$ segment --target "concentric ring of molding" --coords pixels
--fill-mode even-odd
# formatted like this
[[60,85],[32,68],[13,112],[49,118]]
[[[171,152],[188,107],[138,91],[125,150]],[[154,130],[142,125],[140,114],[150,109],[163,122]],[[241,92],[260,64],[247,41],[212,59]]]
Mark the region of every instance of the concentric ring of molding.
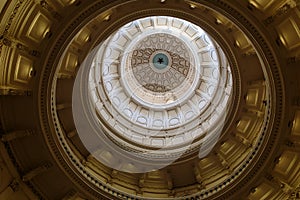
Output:
[[[172,107],[166,107],[163,105],[146,107],[143,102],[133,100],[130,90],[127,86],[132,80],[126,76],[124,70],[128,67],[122,64],[121,60],[127,60],[129,55],[121,50],[126,48],[126,46],[121,48],[118,39],[126,40],[120,34],[128,35],[128,28],[133,29],[126,25],[100,45],[100,48],[93,62],[90,74],[89,87],[91,99],[97,111],[97,116],[100,116],[103,126],[108,126],[107,131],[120,145],[131,151],[137,151],[144,152],[147,146],[155,148],[164,148],[151,153],[151,158],[157,154],[160,158],[169,157],[173,157],[173,153],[180,154],[186,151],[189,145],[194,149],[198,148],[201,143],[208,140],[211,136],[205,136],[213,134],[223,126],[220,119],[225,119],[226,113],[226,108],[231,95],[232,81],[231,73],[223,52],[220,47],[215,48],[208,36],[199,28],[195,28],[193,41],[199,42],[193,46],[194,57],[202,57],[194,60],[203,60],[198,64],[191,67],[196,68],[190,72],[196,73],[194,87],[189,87],[189,81],[186,81],[187,85],[183,84],[184,90],[191,94],[183,93],[183,100],[178,99]],[[187,23],[182,29],[175,29],[177,34],[183,35],[186,27],[195,26],[185,21],[174,18],[168,18],[171,25],[175,22]],[[149,29],[152,34],[158,32],[172,32],[170,26],[156,30],[153,26],[148,26]],[[160,20],[167,17],[151,17],[135,21],[134,24],[141,24],[141,21],[149,20],[152,25],[154,20]],[[160,120],[161,126],[153,126],[156,124],[140,123],[141,118],[147,122],[149,121],[156,122]],[[143,38],[144,32],[133,35],[132,38]],[[109,57],[107,51],[111,52],[115,52],[115,58]],[[179,96],[181,92],[175,90],[174,94]],[[133,46],[128,38],[126,44]],[[216,55],[215,61],[211,56],[215,53]],[[191,113],[194,114],[187,119],[186,116]],[[129,144],[124,144],[124,141],[129,141]],[[117,104],[115,99],[118,99],[119,104]],[[125,55],[124,59],[119,55]],[[176,123],[170,123],[176,119]],[[89,70],[88,66],[83,69]],[[196,46],[202,44],[201,48]],[[133,113],[128,116],[128,112]],[[84,85],[79,88],[85,88]],[[101,140],[101,134],[98,139]],[[222,59],[219,63],[218,59]],[[147,30],[145,35],[148,35]]]

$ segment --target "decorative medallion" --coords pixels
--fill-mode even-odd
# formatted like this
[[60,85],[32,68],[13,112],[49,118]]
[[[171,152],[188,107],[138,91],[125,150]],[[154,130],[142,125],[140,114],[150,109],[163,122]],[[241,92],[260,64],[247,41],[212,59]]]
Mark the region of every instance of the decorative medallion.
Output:
[[129,59],[131,59],[131,65],[128,67],[131,67],[135,78],[140,86],[155,93],[160,93],[160,95],[166,92],[171,91],[175,92],[176,88],[181,85],[185,81],[188,76],[188,74],[196,70],[190,70],[190,68],[196,66],[191,66],[190,62],[193,59],[191,51],[189,49],[182,40],[172,35],[163,33],[159,33],[157,34],[152,34],[144,38],[136,44],[136,48]]

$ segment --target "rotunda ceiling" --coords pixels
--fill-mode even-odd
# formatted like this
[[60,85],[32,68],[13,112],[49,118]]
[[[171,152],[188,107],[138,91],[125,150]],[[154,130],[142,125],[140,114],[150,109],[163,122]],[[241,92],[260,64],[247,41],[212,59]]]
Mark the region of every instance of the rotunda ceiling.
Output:
[[[250,77],[246,79],[243,73],[243,80],[249,79],[249,85],[242,85],[240,71],[242,67],[236,63],[236,56],[232,49],[219,33],[209,27],[204,20],[199,23],[206,31],[190,21],[178,18],[180,14],[176,17],[156,14],[141,18],[126,19],[122,26],[116,25],[114,31],[104,39],[99,40],[82,61],[74,81],[72,99],[72,114],[76,131],[85,150],[90,153],[84,166],[73,159],[79,171],[89,177],[97,176],[91,179],[102,188],[102,174],[96,169],[107,170],[112,170],[118,173],[129,173],[129,177],[135,180],[142,173],[144,178],[153,173],[176,175],[176,171],[183,165],[188,169],[186,175],[191,177],[187,180],[175,182],[178,188],[176,196],[180,196],[180,191],[190,184],[201,189],[194,195],[212,195],[238,178],[250,164],[261,147],[265,128],[269,124],[266,120],[268,108],[257,108],[261,114],[258,118],[252,117],[251,111],[242,111],[243,105],[241,99],[242,94],[249,94],[250,102],[260,102],[268,98],[269,91],[266,87],[269,75],[263,71],[265,63],[257,58],[257,64],[252,70],[256,71],[256,77],[266,77],[265,81],[255,89],[257,97],[253,98],[251,87],[255,87],[256,82]],[[202,170],[213,163],[215,167],[209,176],[215,177],[204,184],[201,178]],[[73,148],[67,146],[63,135],[58,126],[57,133],[60,142],[64,147],[71,158],[75,156]],[[247,123],[252,123],[256,130],[249,136],[236,136],[234,130],[246,131]],[[54,119],[64,117],[54,111],[52,115]],[[53,84],[51,88],[63,87],[60,81],[57,85]],[[106,185],[111,191],[116,191],[114,185]],[[141,183],[133,183],[132,187],[143,187]],[[98,17],[89,23],[99,23]],[[59,65],[56,73],[60,71],[63,66]],[[254,52],[256,47],[250,44]],[[192,174],[197,174],[197,178],[193,178]],[[211,10],[213,17],[216,11]],[[119,183],[123,187],[126,182]],[[83,147],[77,145],[78,150]],[[219,188],[212,191],[212,187]],[[234,29],[243,34],[239,29]],[[229,156],[225,160],[224,155]]]
[[[282,133],[292,127],[295,139],[299,131],[297,120],[285,119],[285,104],[292,101],[291,95],[286,101],[282,68],[288,72],[290,68],[285,68],[285,55],[280,55],[277,48],[283,45],[292,50],[297,48],[295,23],[298,15],[294,14],[277,27],[278,33],[268,26],[270,18],[262,17],[256,22],[253,0],[248,5],[243,1],[179,1],[175,0],[105,1],[96,0],[76,1],[55,0],[43,1],[20,1],[15,5],[11,3],[3,8],[14,13],[2,15],[7,19],[4,34],[0,38],[0,56],[5,65],[1,81],[6,84],[0,91],[3,96],[0,106],[8,116],[3,119],[3,149],[8,151],[4,161],[10,160],[22,178],[22,187],[28,185],[37,194],[55,199],[64,195],[52,193],[58,185],[48,187],[45,181],[58,174],[60,180],[66,180],[63,184],[83,198],[92,199],[237,199],[241,197],[258,200],[263,191],[280,189],[268,196],[284,197],[293,195],[281,191],[286,181],[294,187],[299,185],[295,177],[299,171],[295,164],[299,160],[290,138]],[[14,109],[24,109],[21,117],[16,117],[6,106]],[[48,161],[41,164],[33,152],[37,152],[38,157]],[[281,150],[286,142],[290,149]],[[251,189],[259,179],[257,189]],[[291,30],[292,36],[288,35],[284,30]],[[275,172],[276,180],[268,173]],[[28,18],[25,13],[33,13]]]
[[[154,170],[150,167],[154,158],[173,162],[187,152],[191,153],[197,150],[203,142],[213,138],[217,142],[224,125],[232,90],[232,84],[231,69],[221,48],[199,27],[187,21],[173,17],[159,16],[153,16],[133,21],[123,26],[102,43],[99,46],[89,72],[89,87],[74,87],[73,98],[83,90],[88,90],[92,101],[90,105],[92,111],[97,111],[94,115],[101,125],[97,128],[100,146],[106,138],[114,138],[116,144],[111,143],[107,150],[121,148],[126,151],[141,152],[133,157],[147,157],[147,170],[142,166],[136,172]],[[75,104],[73,108],[75,123],[79,126],[85,120],[81,117],[75,117],[82,114],[76,110],[80,105]],[[86,134],[87,130],[77,131],[85,146],[89,149],[89,140]],[[82,80],[81,76],[88,67],[84,67],[77,75],[77,81]]]

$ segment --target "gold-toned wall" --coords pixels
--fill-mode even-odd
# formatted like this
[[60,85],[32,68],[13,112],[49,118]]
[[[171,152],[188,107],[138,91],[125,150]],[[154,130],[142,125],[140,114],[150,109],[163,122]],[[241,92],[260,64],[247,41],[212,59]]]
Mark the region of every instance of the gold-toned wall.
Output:
[[[0,127],[1,140],[0,145],[0,199],[6,200],[41,199],[39,198],[77,200],[84,199],[88,196],[79,184],[74,183],[64,170],[57,165],[57,161],[50,154],[40,129],[36,128],[35,122],[39,117],[39,110],[37,106],[37,96],[34,92],[37,88],[43,60],[47,58],[48,49],[44,48],[58,32],[59,23],[68,23],[68,18],[76,17],[76,11],[85,5],[84,1],[74,0],[23,0],[1,0],[0,5],[1,16],[0,31],[0,112],[1,116]],[[285,83],[284,90],[286,97],[284,104],[286,122],[279,125],[280,132],[278,145],[275,152],[267,158],[272,164],[263,168],[253,182],[240,192],[242,199],[256,200],[265,199],[300,199],[300,58],[300,2],[295,0],[250,0],[246,1],[230,0],[229,2],[241,11],[253,16],[253,23],[259,23],[270,36],[268,43],[279,53],[278,59],[282,68],[282,77]],[[101,174],[100,179],[127,193],[142,194],[146,197],[163,197],[185,195],[222,181],[227,174],[246,156],[256,138],[254,133],[263,122],[262,114],[265,107],[266,87],[265,82],[262,78],[254,81],[250,77],[259,77],[259,72],[249,70],[248,79],[246,85],[245,104],[241,117],[232,128],[233,136],[224,139],[215,155],[199,161],[195,166],[188,168],[194,171],[194,178],[199,185],[177,189],[173,187],[183,174],[178,170],[178,177],[170,177],[167,171],[150,172],[140,177],[118,172],[99,165],[90,157],[88,153],[74,148],[86,163],[87,169],[96,169]],[[59,74],[60,81],[68,83],[74,76],[82,58],[81,51],[90,40],[93,33],[92,24],[78,33],[76,38],[68,48],[62,62]],[[232,40],[230,44],[243,55],[242,59],[251,61],[254,51],[250,41],[226,19],[215,15],[215,25],[231,30]],[[68,119],[69,113],[64,111],[70,108],[70,100],[64,98],[64,93],[58,91],[58,100],[57,109],[63,119]],[[81,145],[76,130],[70,129],[68,133],[70,146]],[[251,69],[251,62],[244,62],[244,68]],[[186,2],[191,3],[193,9],[197,9],[192,0]],[[70,122],[64,121],[67,127]],[[67,89],[71,90],[71,83]],[[103,156],[109,156],[102,152]]]

